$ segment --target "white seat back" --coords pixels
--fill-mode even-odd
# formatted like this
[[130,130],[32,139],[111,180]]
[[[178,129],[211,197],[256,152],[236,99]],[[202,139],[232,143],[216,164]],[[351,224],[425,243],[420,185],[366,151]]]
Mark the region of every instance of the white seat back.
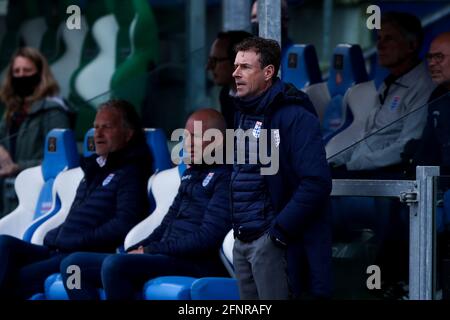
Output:
[[[75,87],[79,95],[86,101],[91,99],[110,90],[110,81],[115,70],[116,58],[116,50],[117,34],[119,27],[117,22],[113,14],[110,14],[98,19],[94,24],[92,31],[93,36],[99,47],[99,54],[88,64],[80,71],[75,81]],[[108,94],[102,97],[105,101],[109,98]]]
[[[61,207],[57,213],[37,228],[32,237],[31,242],[35,244],[42,245],[45,236],[47,232],[61,225],[65,220],[69,212],[75,197],[77,188],[78,188],[80,182],[84,176],[83,170],[80,167],[61,172],[56,178],[54,184],[54,189],[58,195],[61,203]],[[50,213],[53,208],[49,211]]]
[[348,90],[343,102],[343,104],[349,107],[353,114],[353,122],[345,129],[332,138],[326,145],[326,156],[328,158],[334,155],[353,144],[357,141],[363,138],[365,130],[365,124],[369,115],[376,103],[377,96],[377,92],[373,81],[368,81],[353,86]]
[[151,214],[132,229],[127,235],[124,242],[124,246],[125,250],[149,236],[161,223],[178,192],[181,180],[180,179],[179,169],[178,166],[173,168],[161,171],[153,175],[149,181],[149,188],[151,191],[155,200],[156,206],[155,210]]
[[224,239],[221,250],[220,255],[221,259],[230,275],[233,277],[235,276],[233,265],[233,250],[235,238],[234,240],[234,234],[233,230],[230,230]]
[[84,17],[81,17],[81,29],[77,29],[71,30],[67,28],[65,21],[60,24],[58,34],[60,34],[66,46],[66,50],[63,55],[50,66],[56,80],[60,87],[60,95],[66,98],[68,97],[70,88],[70,79],[73,73],[79,65],[81,57],[81,53],[84,40],[88,30],[88,26]]
[[23,170],[16,178],[15,183],[15,188],[19,203],[16,209],[1,219],[0,220],[0,234],[10,235],[21,239],[28,226],[32,223],[34,217],[36,205],[42,188],[44,183],[41,166],[37,166]]
[[326,82],[320,82],[322,83],[317,83],[309,86],[304,89],[304,91],[309,97],[317,113],[320,123],[321,123],[327,106],[331,99],[328,88]]

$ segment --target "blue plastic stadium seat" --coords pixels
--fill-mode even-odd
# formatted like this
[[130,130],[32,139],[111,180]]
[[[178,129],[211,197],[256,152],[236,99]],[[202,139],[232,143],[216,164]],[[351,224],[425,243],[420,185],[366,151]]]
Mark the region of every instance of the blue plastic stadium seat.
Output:
[[322,82],[322,78],[317,56],[314,46],[310,44],[296,44],[291,46],[290,46],[285,57],[282,62],[283,68],[283,72],[281,76],[283,81],[294,84],[296,88],[300,90],[313,84]]
[[85,135],[84,139],[83,148],[83,155],[84,157],[88,157],[95,153],[94,131],[96,129],[92,128],[90,129],[89,129]]
[[[179,276],[163,277],[155,278],[147,282],[144,286],[143,295],[144,299],[151,300],[206,300],[239,300],[239,293],[236,278],[212,277],[205,277],[197,279],[191,277]],[[234,238],[232,229],[225,237],[219,253],[221,259],[231,276],[234,276],[234,270],[232,262],[232,249],[234,245]]]
[[68,129],[54,129],[49,132],[46,137],[44,147],[44,157],[41,165],[26,169],[19,174],[15,180],[15,187],[17,195],[19,199],[19,205],[15,210],[0,220],[0,234],[6,234],[29,241],[36,229],[59,209],[59,200],[54,196],[53,183],[57,175],[62,171],[78,166],[79,158],[73,132]]
[[47,278],[44,285],[45,293],[45,298],[48,300],[69,300],[67,293],[64,287],[62,279],[61,274],[57,273],[53,274]]
[[79,166],[79,158],[76,145],[75,137],[73,131],[69,129],[52,129],[47,135],[44,150],[44,158],[41,166],[44,183],[40,192],[32,220],[33,222],[26,229],[23,235],[23,240],[30,242],[34,232],[39,226],[55,214],[60,209],[60,203],[58,197],[55,198],[53,192],[53,184],[57,175],[62,171]]
[[332,138],[337,130],[349,125],[352,121],[345,118],[351,117],[351,113],[347,111],[347,106],[343,105],[343,99],[348,89],[354,85],[363,82],[368,81],[363,55],[359,45],[340,44],[334,49],[327,85],[331,100],[325,108],[322,124],[322,133],[326,141]]
[[236,279],[232,278],[215,277],[195,278],[184,276],[163,276],[152,279],[144,285],[143,296],[145,300],[239,300],[239,293]]
[[31,298],[30,296],[29,300],[46,300],[45,294],[41,293],[36,293],[38,294],[34,294]]
[[173,166],[167,144],[167,139],[165,134],[163,130],[159,128],[146,128],[145,131],[146,139],[152,153],[153,159],[154,160],[153,167],[154,171],[160,171],[171,168]]
[[152,279],[145,283],[143,291],[143,296],[145,300],[191,300],[191,287],[194,281],[198,280],[192,277],[176,276],[165,276]]
[[240,299],[238,287],[236,279],[232,278],[210,277],[204,277],[206,278],[201,278],[194,281],[191,287],[191,300],[238,300]]

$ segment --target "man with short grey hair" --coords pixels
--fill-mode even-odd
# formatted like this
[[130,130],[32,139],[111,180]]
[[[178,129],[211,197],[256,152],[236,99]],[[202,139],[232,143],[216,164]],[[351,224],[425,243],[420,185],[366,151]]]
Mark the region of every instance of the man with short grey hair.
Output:
[[423,39],[423,32],[420,20],[415,16],[401,12],[390,12],[383,15],[381,22],[381,28],[378,33],[377,44],[378,57],[380,65],[388,69],[390,73],[385,79],[378,91],[378,99],[366,121],[364,137],[371,135],[343,154],[332,157],[329,161],[332,165],[340,168],[333,172],[333,177],[346,176],[351,173],[378,178],[383,175],[394,177],[402,174],[404,167],[402,161],[401,154],[407,142],[420,136],[426,121],[426,103],[431,93],[435,87],[428,73],[426,64],[418,59]]

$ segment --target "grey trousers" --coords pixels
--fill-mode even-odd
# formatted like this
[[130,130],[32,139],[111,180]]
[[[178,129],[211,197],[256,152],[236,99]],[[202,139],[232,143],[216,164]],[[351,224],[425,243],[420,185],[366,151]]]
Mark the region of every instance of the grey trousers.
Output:
[[239,288],[240,298],[244,300],[278,300],[291,298],[287,273],[286,250],[276,246],[266,233],[259,238],[251,242],[243,242],[238,239],[235,240],[233,251],[233,262],[236,276]]

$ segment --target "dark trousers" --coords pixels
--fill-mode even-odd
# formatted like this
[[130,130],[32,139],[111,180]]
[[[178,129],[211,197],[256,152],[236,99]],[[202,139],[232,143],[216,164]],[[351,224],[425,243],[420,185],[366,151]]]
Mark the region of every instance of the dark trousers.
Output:
[[[105,290],[107,299],[116,300],[129,300],[140,298],[144,283],[156,277],[172,275],[198,277],[219,276],[224,275],[222,266],[199,260],[194,261],[158,254],[116,254],[74,253],[65,258],[61,264],[61,271],[64,283],[70,299],[86,300],[91,299],[98,299],[98,288],[103,287]],[[81,274],[81,288],[68,290],[67,285],[67,280],[70,275],[65,272],[70,265],[76,265],[80,268]]]
[[233,263],[239,288],[240,300],[286,300],[292,297],[287,270],[286,248],[277,247],[267,233],[253,241],[247,243],[236,238],[233,249]]
[[51,250],[45,246],[35,245],[7,235],[0,235],[0,299],[27,299],[36,293],[43,292],[45,279],[52,273],[58,272],[60,263],[65,255]]

